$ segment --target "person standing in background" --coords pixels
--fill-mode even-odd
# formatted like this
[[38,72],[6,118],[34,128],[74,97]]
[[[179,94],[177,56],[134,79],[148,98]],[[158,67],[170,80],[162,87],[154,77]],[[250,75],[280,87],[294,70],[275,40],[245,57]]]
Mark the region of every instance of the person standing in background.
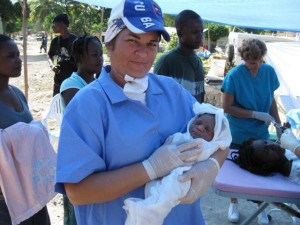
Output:
[[197,101],[201,103],[204,102],[204,96],[205,92],[204,85],[204,71],[202,63],[199,57],[195,54],[195,50],[199,48],[203,43],[203,23],[201,18],[198,14],[191,10],[184,10],[177,15],[175,19],[175,24],[178,37],[179,41],[179,45],[175,48],[160,57],[156,63],[154,67],[154,72],[158,74],[169,76],[174,78],[197,99]]
[[40,48],[40,52],[41,54],[43,49],[46,54],[47,50],[47,34],[45,34],[42,36],[42,40]]
[[[264,42],[258,39],[245,39],[238,50],[241,57],[245,62],[230,70],[224,79],[221,90],[223,93],[222,106],[229,122],[232,138],[231,149],[238,149],[243,142],[251,138],[263,140],[269,140],[269,133],[268,128],[273,118],[279,125],[281,122],[279,116],[276,102],[274,98],[274,91],[278,88],[280,84],[275,71],[274,68],[267,64],[263,63],[263,58],[266,54],[267,48]],[[238,203],[237,199],[231,199],[231,201],[228,213],[228,220],[234,223],[239,221]],[[269,220],[265,211],[264,211],[258,215],[258,223],[261,225],[265,225],[269,224]],[[280,135],[280,130],[276,128],[278,139]]]
[[103,52],[102,45],[99,39],[94,36],[85,35],[77,38],[73,43],[72,46],[71,56],[78,68],[77,72],[73,72],[71,76],[63,81],[60,88],[60,92],[63,102],[65,108],[71,100],[79,90],[96,79],[96,75],[100,74],[103,64]]
[[75,35],[70,33],[68,29],[69,23],[68,14],[59,14],[53,19],[52,26],[54,33],[59,33],[60,35],[56,37],[51,41],[50,48],[48,54],[50,67],[53,71],[55,73],[54,78],[53,96],[60,92],[60,86],[63,81],[67,78],[71,76],[71,74],[77,70],[76,66],[70,61],[71,46],[76,37]]

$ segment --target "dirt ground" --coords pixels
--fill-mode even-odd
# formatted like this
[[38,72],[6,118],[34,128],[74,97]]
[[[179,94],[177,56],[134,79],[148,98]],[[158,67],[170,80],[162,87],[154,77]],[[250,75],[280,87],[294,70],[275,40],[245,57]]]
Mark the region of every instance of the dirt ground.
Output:
[[[39,53],[40,42],[38,42],[33,39],[28,41],[28,73],[29,95],[29,103],[30,109],[35,119],[41,119],[44,112],[48,109],[50,101],[52,97],[53,74],[49,67],[46,54],[44,53]],[[207,225],[227,225],[231,224],[227,219],[227,214],[229,203],[229,199],[216,195],[212,188],[202,197],[201,206]],[[48,203],[48,208],[52,225],[63,225],[63,207],[62,198],[59,193],[53,200]],[[288,213],[282,212],[271,213],[273,218],[270,225],[284,225],[293,224],[291,217],[286,214]],[[245,219],[248,214],[256,208],[255,204],[246,200],[240,200],[240,207],[241,219]],[[11,79],[11,84],[15,85],[24,91],[24,78],[22,74],[21,78]],[[20,42],[17,43],[22,55],[22,47]],[[256,220],[250,225],[256,224]],[[299,220],[296,224],[300,224]],[[270,210],[272,207],[268,207]]]

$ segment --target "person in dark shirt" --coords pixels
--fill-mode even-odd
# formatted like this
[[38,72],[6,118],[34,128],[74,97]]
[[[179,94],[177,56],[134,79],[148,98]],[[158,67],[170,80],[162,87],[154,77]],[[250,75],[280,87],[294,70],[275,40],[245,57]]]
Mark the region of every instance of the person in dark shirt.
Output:
[[67,78],[74,72],[77,71],[76,65],[71,62],[70,59],[71,46],[74,40],[77,38],[76,35],[70,33],[68,29],[69,24],[69,20],[67,14],[60,14],[53,19],[52,26],[54,33],[59,33],[60,35],[54,38],[51,42],[49,52],[48,52],[50,67],[55,73],[54,79],[53,96],[59,93],[61,83]]
[[154,72],[158,74],[169,76],[173,77],[175,79],[196,98],[198,102],[202,103],[204,100],[205,89],[204,88],[204,71],[202,63],[199,57],[193,52],[200,47],[203,43],[203,23],[201,18],[198,14],[191,10],[184,10],[177,15],[175,19],[175,24],[178,37],[179,41],[179,45],[170,51],[161,56],[156,63],[154,67]]

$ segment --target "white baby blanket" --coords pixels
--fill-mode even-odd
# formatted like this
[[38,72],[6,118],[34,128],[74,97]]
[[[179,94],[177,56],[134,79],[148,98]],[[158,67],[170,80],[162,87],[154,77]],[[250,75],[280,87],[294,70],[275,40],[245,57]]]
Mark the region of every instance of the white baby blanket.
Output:
[[134,198],[129,198],[125,200],[124,208],[127,213],[127,217],[125,225],[155,225],[162,224],[166,216],[170,212],[173,207],[179,204],[179,199],[186,195],[190,187],[190,182],[181,183],[176,179],[180,175],[185,171],[190,169],[190,167],[180,167],[173,170],[169,175],[165,177],[161,180],[156,180],[155,182],[151,182],[147,184],[147,188],[149,188],[149,196],[144,199]]

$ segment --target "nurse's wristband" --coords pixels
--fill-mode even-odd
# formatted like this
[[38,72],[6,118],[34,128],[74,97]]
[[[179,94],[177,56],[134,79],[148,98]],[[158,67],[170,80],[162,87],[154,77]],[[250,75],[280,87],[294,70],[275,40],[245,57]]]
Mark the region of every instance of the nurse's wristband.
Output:
[[213,162],[214,162],[215,165],[217,170],[217,174],[219,172],[220,168],[219,162],[214,158],[211,157],[207,159],[210,160]]
[[153,180],[157,178],[157,176],[152,166],[148,160],[144,160],[142,163],[151,181],[152,180]]

